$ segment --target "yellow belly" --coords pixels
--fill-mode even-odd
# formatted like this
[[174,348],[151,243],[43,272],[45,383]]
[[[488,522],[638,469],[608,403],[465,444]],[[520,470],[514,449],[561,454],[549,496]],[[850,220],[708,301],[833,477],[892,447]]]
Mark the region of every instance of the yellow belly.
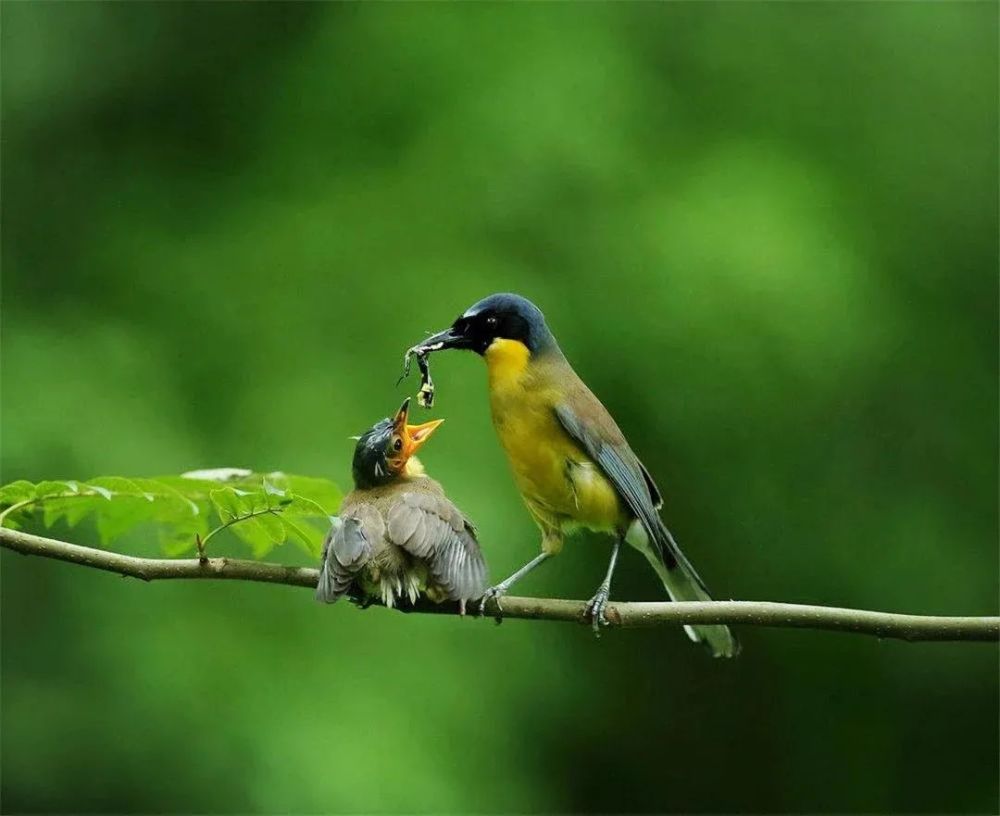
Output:
[[560,396],[556,390],[528,369],[527,349],[515,341],[496,340],[486,352],[490,383],[491,408],[495,427],[512,467],[515,483],[547,536],[573,524],[599,530],[614,529],[627,522],[618,493],[600,469],[562,427],[553,410]]

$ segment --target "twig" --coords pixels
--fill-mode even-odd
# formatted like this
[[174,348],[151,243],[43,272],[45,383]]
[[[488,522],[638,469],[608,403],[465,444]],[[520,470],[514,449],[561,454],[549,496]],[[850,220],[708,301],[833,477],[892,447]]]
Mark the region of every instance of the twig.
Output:
[[[843,631],[914,641],[998,641],[1000,637],[1000,617],[924,616],[819,606],[753,601],[718,601],[710,602],[642,602],[610,603],[605,612],[611,626],[634,627],[674,624],[717,623]],[[222,579],[260,582],[314,588],[318,579],[317,569],[293,567],[261,562],[223,558],[193,559],[154,559],[131,556],[82,546],[8,529],[0,529],[0,546],[27,555],[36,555],[147,580],[186,579]],[[585,622],[584,601],[505,596],[502,600],[504,618]],[[409,612],[458,614],[458,603],[435,604],[422,600]],[[497,612],[493,600],[486,606],[490,615]]]

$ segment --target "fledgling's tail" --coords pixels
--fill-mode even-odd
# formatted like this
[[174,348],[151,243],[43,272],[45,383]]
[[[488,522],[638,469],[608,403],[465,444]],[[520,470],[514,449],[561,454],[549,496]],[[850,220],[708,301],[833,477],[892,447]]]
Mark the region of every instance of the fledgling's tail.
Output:
[[[643,553],[660,578],[672,601],[712,601],[711,597],[704,583],[680,549],[667,528],[657,516],[658,528],[654,530],[655,543],[651,541],[643,525],[637,522],[629,530],[627,541]],[[685,625],[684,630],[692,641],[704,644],[713,657],[734,657],[740,652],[740,645],[728,627],[724,625]]]

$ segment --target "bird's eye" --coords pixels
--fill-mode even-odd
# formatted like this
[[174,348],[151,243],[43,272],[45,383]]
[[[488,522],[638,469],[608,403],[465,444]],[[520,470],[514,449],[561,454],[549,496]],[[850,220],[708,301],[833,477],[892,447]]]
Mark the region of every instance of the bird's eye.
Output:
[[495,315],[491,315],[486,318],[486,323],[489,327],[493,328],[498,325],[498,319]]
[[399,451],[403,448],[403,443],[402,438],[396,437],[393,442],[392,446],[395,451]]

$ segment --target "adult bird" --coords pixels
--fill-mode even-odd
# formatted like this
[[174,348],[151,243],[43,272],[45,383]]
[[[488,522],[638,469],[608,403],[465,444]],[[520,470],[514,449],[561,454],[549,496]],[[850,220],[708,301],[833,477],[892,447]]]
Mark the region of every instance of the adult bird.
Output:
[[379,600],[388,607],[407,602],[413,604],[421,593],[437,602],[458,600],[464,612],[465,601],[481,597],[487,585],[487,570],[472,523],[448,500],[440,484],[426,475],[415,454],[444,420],[415,425],[407,425],[409,403],[407,399],[393,418],[384,418],[357,439],[352,468],[355,489],[344,498],[340,511],[324,543],[321,569],[316,598],[325,603],[337,602],[353,585],[368,599]]
[[[562,549],[565,532],[577,525],[615,535],[606,576],[587,606],[595,631],[606,622],[605,612],[621,541],[626,541],[644,554],[674,601],[709,601],[708,590],[660,518],[661,492],[605,407],[577,375],[559,347],[538,306],[515,294],[494,294],[472,305],[447,329],[424,340],[414,350],[421,355],[446,349],[470,349],[486,359],[493,423],[512,468],[516,485],[542,533],[541,554],[485,594],[498,599],[518,580]],[[729,628],[721,625],[684,626],[691,640],[704,643],[715,656],[735,656],[739,647]]]

